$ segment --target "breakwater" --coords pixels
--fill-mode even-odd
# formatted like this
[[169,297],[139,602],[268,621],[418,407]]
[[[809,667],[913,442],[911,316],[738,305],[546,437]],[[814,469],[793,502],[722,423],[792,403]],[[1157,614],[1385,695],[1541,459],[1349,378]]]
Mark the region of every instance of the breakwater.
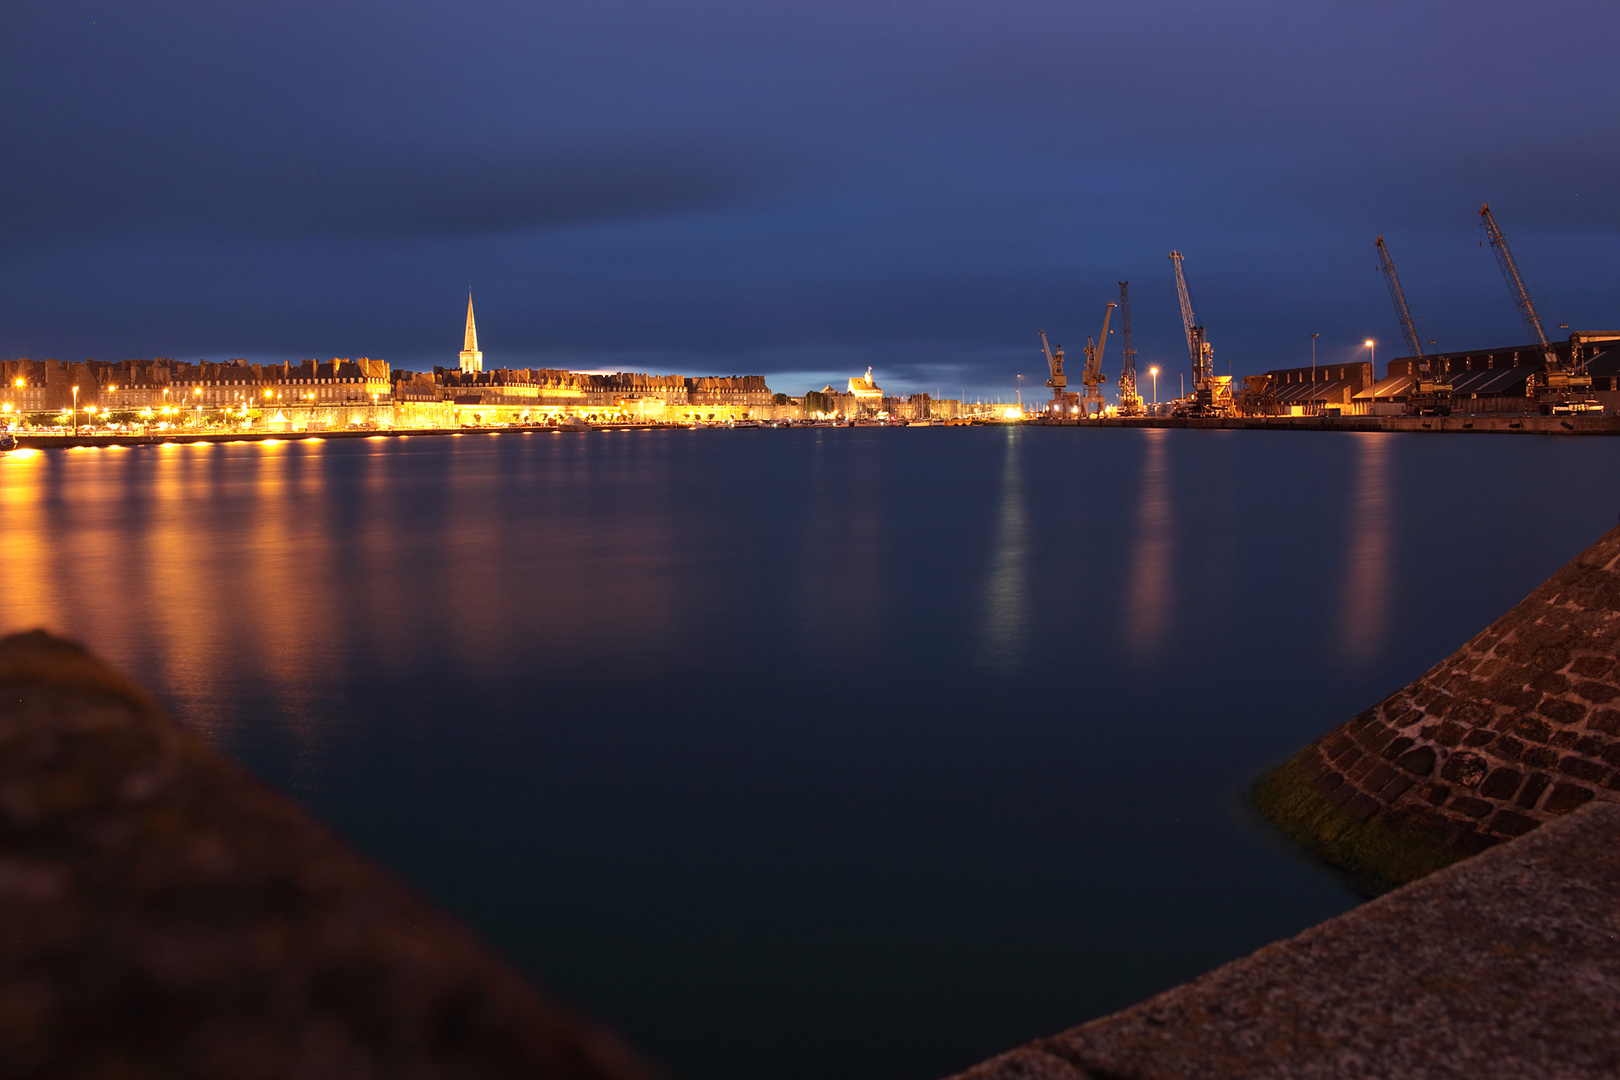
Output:
[[1397,884],[1536,828],[1593,800],[1620,801],[1620,539],[1618,526],[1560,570],[1527,598],[1417,680],[1324,735],[1259,782],[1254,795],[1260,810],[1297,841],[1329,862],[1376,883]]

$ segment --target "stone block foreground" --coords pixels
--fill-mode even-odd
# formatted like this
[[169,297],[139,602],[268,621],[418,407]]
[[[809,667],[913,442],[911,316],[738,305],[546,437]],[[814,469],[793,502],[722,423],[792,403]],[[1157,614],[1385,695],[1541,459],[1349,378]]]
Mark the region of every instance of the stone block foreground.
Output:
[[643,1080],[651,1073],[612,1037],[538,995],[452,921],[423,904],[393,878],[356,856],[290,802],[271,792],[161,714],[145,693],[77,647],[37,632],[0,640],[0,1077],[193,1078],[411,1078],[415,1080],[534,1077],[562,1080]]
[[1126,1010],[1034,1042],[964,1072],[955,1080],[1365,1080],[1370,1077],[1481,1080],[1613,1078],[1620,1075],[1620,804],[1596,802],[1522,837],[1436,873]]

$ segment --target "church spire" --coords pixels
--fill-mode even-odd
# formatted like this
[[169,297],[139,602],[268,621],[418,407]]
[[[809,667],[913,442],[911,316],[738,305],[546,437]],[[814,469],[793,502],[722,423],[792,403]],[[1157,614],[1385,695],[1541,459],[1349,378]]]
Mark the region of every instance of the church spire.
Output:
[[459,354],[460,366],[463,372],[476,373],[482,371],[482,353],[478,350],[476,330],[471,292],[469,292],[463,351]]

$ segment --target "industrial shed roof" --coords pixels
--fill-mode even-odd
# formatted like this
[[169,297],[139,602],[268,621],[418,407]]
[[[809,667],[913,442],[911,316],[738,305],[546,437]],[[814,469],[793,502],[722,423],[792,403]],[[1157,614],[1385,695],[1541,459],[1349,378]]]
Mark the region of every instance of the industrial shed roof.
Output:
[[1451,380],[1454,395],[1494,395],[1520,391],[1537,369],[1529,367],[1511,367],[1452,373]]
[[1389,399],[1409,393],[1417,377],[1410,374],[1401,374],[1388,377],[1355,394],[1353,400],[1368,401],[1375,399]]
[[1341,400],[1346,397],[1346,392],[1354,389],[1358,380],[1347,379],[1310,381],[1277,385],[1272,392],[1277,401],[1283,403],[1302,403],[1320,400],[1325,398]]
[[1586,370],[1590,374],[1596,376],[1611,376],[1620,375],[1620,346],[1614,346],[1601,352],[1588,361]]

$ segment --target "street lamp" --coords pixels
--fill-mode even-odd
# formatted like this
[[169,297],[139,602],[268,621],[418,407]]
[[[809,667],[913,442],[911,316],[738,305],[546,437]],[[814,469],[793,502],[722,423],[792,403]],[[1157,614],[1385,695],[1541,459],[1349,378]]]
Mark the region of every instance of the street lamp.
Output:
[[1157,403],[1157,377],[1159,370],[1156,366],[1152,366],[1149,371],[1153,381],[1153,403],[1156,411]]
[[78,400],[79,396],[79,386],[75,384],[72,388],[73,407],[72,420],[72,426],[73,434],[76,438],[77,432]]
[[1370,358],[1369,362],[1375,365],[1375,341],[1371,339],[1367,339],[1364,343],[1365,347],[1369,348],[1370,352]]
[[1316,354],[1316,340],[1320,335],[1317,333],[1311,333],[1312,359],[1312,398],[1311,405],[1313,406],[1312,411],[1314,415],[1315,394],[1316,368],[1317,361]]

